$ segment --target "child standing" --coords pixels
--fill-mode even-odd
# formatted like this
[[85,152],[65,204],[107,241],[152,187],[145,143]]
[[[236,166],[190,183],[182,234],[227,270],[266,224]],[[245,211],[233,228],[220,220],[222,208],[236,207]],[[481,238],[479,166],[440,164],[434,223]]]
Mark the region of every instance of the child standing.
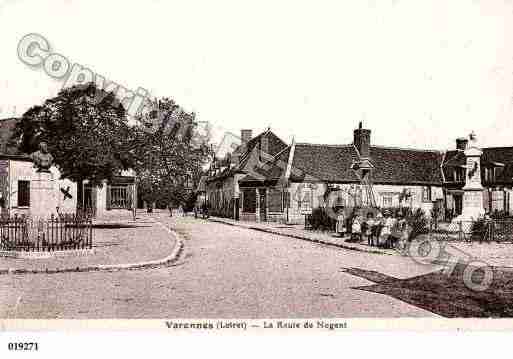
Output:
[[351,239],[354,241],[361,241],[362,237],[361,233],[362,227],[362,222],[359,215],[356,215],[353,219],[351,230],[352,230]]
[[367,238],[368,243],[369,247],[374,245],[373,235],[373,228],[375,225],[374,216],[372,212],[367,213],[367,219],[365,223],[365,234]]
[[344,209],[342,208],[340,209],[339,209],[337,214],[336,229],[336,233],[340,235],[340,237],[343,237],[346,231],[345,225],[346,219],[344,213]]

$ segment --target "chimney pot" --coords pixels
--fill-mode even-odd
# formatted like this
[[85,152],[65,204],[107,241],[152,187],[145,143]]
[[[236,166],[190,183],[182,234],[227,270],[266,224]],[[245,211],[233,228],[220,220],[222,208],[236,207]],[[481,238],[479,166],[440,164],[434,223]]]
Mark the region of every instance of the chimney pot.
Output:
[[468,139],[464,137],[461,137],[456,139],[456,149],[458,150],[462,150],[462,151],[466,150],[468,143]]
[[361,158],[369,158],[370,154],[370,140],[371,130],[367,129],[363,129],[360,121],[358,128],[354,130],[354,136],[353,143],[357,149],[359,153]]

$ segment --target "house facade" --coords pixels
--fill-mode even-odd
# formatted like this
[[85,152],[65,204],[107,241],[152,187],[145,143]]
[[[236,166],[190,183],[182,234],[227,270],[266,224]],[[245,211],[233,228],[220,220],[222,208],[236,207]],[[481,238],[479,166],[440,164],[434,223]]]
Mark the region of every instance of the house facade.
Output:
[[[481,174],[482,184],[485,189],[483,192],[483,206],[485,210],[490,213],[500,213],[504,215],[513,215],[513,147],[490,147],[482,149],[483,153],[481,160]],[[445,202],[448,214],[455,216],[461,214],[463,201],[463,188],[465,184],[465,178],[467,174],[466,161],[464,153],[469,141],[465,138],[460,138],[456,140],[456,150],[447,151],[444,155],[443,168],[444,190]]]
[[39,213],[41,206],[48,207],[48,217],[52,214],[76,212],[76,194],[77,188],[75,183],[66,179],[60,179],[60,173],[56,167],[50,168],[48,187],[48,199],[43,203],[38,203],[33,199],[37,198],[34,192],[36,189],[34,185],[39,179],[39,175],[31,159],[25,155],[14,155],[0,154],[0,205],[2,213],[8,213],[12,215],[25,215],[30,216],[35,213]]
[[[41,176],[30,157],[26,154],[21,153],[15,148],[9,144],[10,135],[18,119],[8,119],[0,121],[0,184],[0,208],[3,213],[25,215],[43,214],[46,218],[59,213],[75,213],[77,206],[77,193],[79,189],[76,183],[67,179],[62,179],[59,169],[53,165],[50,169],[50,173],[45,176],[45,200],[41,199],[40,193],[36,193],[41,185]],[[86,180],[81,188],[83,201],[80,207],[89,209],[95,216],[100,217],[115,215],[132,209],[135,203],[136,193],[136,183],[133,171],[122,171],[110,181],[104,181],[103,186],[91,186]]]
[[268,128],[267,130],[252,138],[252,130],[241,130],[241,144],[237,146],[233,152],[228,154],[225,158],[214,161],[208,177],[205,182],[206,192],[206,199],[209,204],[209,209],[211,214],[237,219],[256,219],[255,214],[247,216],[242,216],[241,209],[240,192],[239,182],[243,178],[259,163],[270,160],[288,146]]
[[[268,163],[262,165],[239,181],[242,195],[242,213],[254,212],[258,213],[257,220],[263,220],[296,223],[304,222],[305,214],[311,213],[312,209],[330,203],[330,207],[352,207],[370,203],[380,208],[406,206],[430,211],[435,205],[442,206],[443,192],[440,171],[442,153],[434,151],[371,146],[370,130],[359,128],[354,131],[354,140],[352,144],[334,145],[299,143],[294,142]],[[355,166],[363,157],[370,167],[368,183],[362,184]]]
[[[422,208],[427,214],[435,208],[440,219],[456,216],[461,213],[462,188],[465,182],[465,158],[463,151],[467,144],[464,139],[458,139],[456,150],[442,151],[375,146],[371,145],[371,130],[359,127],[353,131],[353,144],[331,145],[293,142],[272,155],[256,157],[254,161],[246,164],[243,171],[239,171],[226,182],[227,186],[237,192],[238,214],[229,217],[246,220],[265,221],[276,221],[290,223],[303,223],[307,213],[320,206],[351,207],[369,203],[376,207],[385,208],[399,207]],[[511,198],[513,179],[513,148],[486,148],[482,159],[483,183],[485,187],[485,208],[492,212],[496,210],[513,213]],[[357,171],[362,162],[369,168],[365,183]],[[212,187],[207,193],[211,205],[215,205],[217,198]]]

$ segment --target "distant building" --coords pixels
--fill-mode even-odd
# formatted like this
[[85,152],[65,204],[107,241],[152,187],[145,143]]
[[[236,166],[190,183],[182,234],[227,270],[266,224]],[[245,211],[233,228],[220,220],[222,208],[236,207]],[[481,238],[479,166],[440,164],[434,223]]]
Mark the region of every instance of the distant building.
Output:
[[[487,212],[501,212],[507,215],[513,214],[513,205],[512,201],[513,185],[513,147],[490,147],[488,148],[483,148],[483,154],[481,158],[481,175],[482,183],[485,188],[483,195],[484,207]],[[468,143],[468,139],[463,138],[456,139],[456,150],[447,151],[444,155],[443,170],[446,209],[456,215],[462,214],[463,192],[462,188],[465,184],[466,168],[466,161],[464,153]]]

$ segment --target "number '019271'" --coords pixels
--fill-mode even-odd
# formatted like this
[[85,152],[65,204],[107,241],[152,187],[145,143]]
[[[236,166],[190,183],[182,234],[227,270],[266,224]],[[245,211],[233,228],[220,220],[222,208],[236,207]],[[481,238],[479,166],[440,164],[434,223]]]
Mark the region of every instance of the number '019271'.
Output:
[[9,343],[8,344],[8,350],[11,351],[38,351],[39,347],[37,342],[11,342]]

